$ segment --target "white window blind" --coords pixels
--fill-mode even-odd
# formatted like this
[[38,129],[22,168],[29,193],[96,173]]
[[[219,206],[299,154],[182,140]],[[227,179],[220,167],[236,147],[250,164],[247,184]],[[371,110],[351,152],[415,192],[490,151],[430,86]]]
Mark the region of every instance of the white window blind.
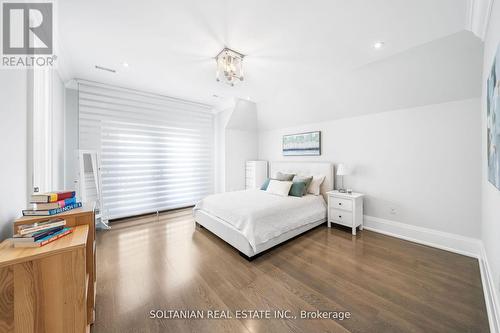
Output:
[[103,213],[106,219],[112,219],[189,206],[208,194],[212,193],[213,185],[213,115],[207,105],[151,94],[83,81],[78,82],[79,105],[79,139],[80,149],[96,150],[100,153],[101,163]]

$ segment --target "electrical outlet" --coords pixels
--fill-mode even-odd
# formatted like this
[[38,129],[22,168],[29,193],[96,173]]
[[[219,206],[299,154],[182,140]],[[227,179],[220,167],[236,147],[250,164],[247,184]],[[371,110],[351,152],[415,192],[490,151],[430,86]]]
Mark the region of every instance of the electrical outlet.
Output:
[[390,214],[392,215],[396,215],[397,214],[397,210],[394,208],[390,208]]

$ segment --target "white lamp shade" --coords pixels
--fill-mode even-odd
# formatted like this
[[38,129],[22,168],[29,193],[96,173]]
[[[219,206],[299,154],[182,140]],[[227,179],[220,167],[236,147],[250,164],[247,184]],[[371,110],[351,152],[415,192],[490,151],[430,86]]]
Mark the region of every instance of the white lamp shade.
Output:
[[339,176],[343,176],[351,174],[349,169],[346,165],[341,163],[337,167],[337,173],[335,173]]

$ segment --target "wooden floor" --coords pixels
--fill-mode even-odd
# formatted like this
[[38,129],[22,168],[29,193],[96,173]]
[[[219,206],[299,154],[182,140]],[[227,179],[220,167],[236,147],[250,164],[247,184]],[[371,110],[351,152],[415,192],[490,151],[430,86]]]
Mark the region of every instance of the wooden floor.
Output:
[[[97,254],[97,310],[93,333],[132,332],[397,332],[489,332],[478,264],[475,259],[389,237],[365,230],[353,236],[346,230],[321,226],[281,246],[250,262],[239,256],[238,252],[205,229],[194,228],[191,210],[186,209],[150,217],[145,217],[114,225],[112,230],[98,233]],[[326,319],[319,320],[281,319],[235,319],[221,320],[149,319],[150,310],[241,310],[245,309],[269,310],[290,310],[298,316],[301,310],[350,311],[352,318],[341,321]]]

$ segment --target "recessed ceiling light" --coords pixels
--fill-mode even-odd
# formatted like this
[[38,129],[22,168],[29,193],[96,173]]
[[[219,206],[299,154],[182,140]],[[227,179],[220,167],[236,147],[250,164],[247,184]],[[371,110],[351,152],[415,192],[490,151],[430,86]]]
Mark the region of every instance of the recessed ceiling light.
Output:
[[129,64],[127,62],[123,62],[122,65],[122,66],[127,68],[128,66],[129,68]]
[[379,49],[383,48],[385,43],[382,41],[378,41],[374,43],[373,46],[374,49]]

